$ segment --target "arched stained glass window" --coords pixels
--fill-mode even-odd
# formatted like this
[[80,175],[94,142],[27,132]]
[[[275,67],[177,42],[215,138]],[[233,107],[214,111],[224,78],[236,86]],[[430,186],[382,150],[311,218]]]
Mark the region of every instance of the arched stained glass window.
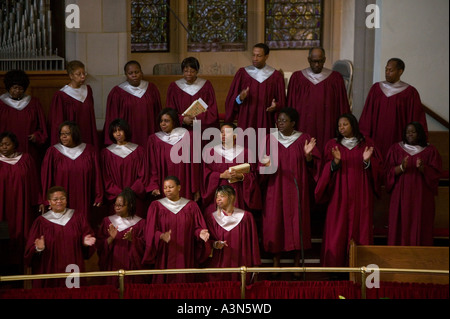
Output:
[[131,52],[148,52],[169,51],[169,15],[170,11],[168,5],[170,5],[170,0],[131,0]]
[[265,0],[265,43],[272,49],[308,49],[312,47],[321,45],[322,35],[322,11],[323,5],[321,0]]
[[201,52],[236,51],[245,51],[247,42],[247,0],[220,0],[216,1],[204,0],[188,0],[188,27],[189,31],[188,42],[188,51]]

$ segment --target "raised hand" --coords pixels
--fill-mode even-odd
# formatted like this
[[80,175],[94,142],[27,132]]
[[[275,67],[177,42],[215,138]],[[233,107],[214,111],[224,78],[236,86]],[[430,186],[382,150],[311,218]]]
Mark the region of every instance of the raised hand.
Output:
[[334,162],[338,165],[340,163],[341,159],[341,154],[339,149],[337,145],[336,147],[332,148],[331,150]]
[[167,243],[169,243],[171,239],[171,230],[170,230],[166,232],[161,234],[160,237],[160,239]]
[[200,238],[206,242],[208,241],[210,235],[208,230],[206,229],[202,229],[199,236],[200,236]]
[[277,108],[277,104],[275,99],[273,99],[270,107],[266,108],[266,111],[269,112],[274,112]]
[[108,227],[108,230],[107,230],[110,237],[112,237],[112,239],[115,239],[116,235],[117,237],[118,229],[112,224],[111,223]]
[[128,232],[125,233],[123,237],[124,240],[127,240],[131,242],[133,238],[133,234],[132,232],[133,228],[131,227]]
[[245,88],[247,89],[242,90],[239,96],[239,98],[241,101],[245,101],[243,100],[248,96],[249,92],[249,87]]
[[316,145],[316,139],[314,138],[310,138],[312,139],[308,142],[309,141],[305,141],[304,150],[305,155],[308,161],[309,160],[311,159],[311,154],[313,150]]
[[363,161],[367,163],[369,162],[374,150],[374,148],[372,147],[366,147],[363,153]]
[[83,240],[83,245],[86,246],[93,246],[95,244],[96,240],[97,239],[93,236],[89,234],[85,236]]
[[34,242],[37,249],[41,250],[45,249],[45,240],[43,235],[39,238],[35,239],[35,241]]

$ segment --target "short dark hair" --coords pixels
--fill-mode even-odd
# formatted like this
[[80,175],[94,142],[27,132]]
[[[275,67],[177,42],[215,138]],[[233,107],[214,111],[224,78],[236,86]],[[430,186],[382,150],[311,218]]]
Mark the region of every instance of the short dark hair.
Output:
[[134,192],[131,188],[127,187],[123,189],[123,191],[116,197],[122,197],[124,201],[124,203],[127,207],[127,211],[129,216],[131,217],[135,215],[137,210],[136,203],[136,196]]
[[82,141],[81,136],[81,132],[79,127],[77,123],[72,121],[64,121],[64,122],[60,124],[58,131],[60,134],[62,127],[67,126],[69,127],[71,134],[72,139],[75,145],[77,145],[81,144]]
[[404,72],[405,68],[405,64],[404,61],[398,58],[392,58],[388,60],[388,64],[390,62],[396,62],[396,65],[397,69],[403,70]]
[[197,71],[199,71],[200,67],[199,61],[194,57],[188,57],[183,60],[181,64],[181,69],[183,72],[186,67],[190,67],[196,70]]
[[270,53],[270,48],[264,43],[259,43],[255,44],[253,48],[260,48],[264,50],[264,54],[267,55]]
[[5,138],[9,138],[13,144],[15,151],[18,148],[19,144],[17,137],[14,133],[9,131],[5,131],[0,134],[0,142]]
[[128,122],[123,119],[119,118],[118,118],[114,120],[109,124],[109,132],[108,130],[110,140],[114,143],[116,143],[116,141],[113,134],[118,129],[124,130],[126,142],[127,140],[128,142],[131,138],[131,130],[129,126]]
[[133,65],[137,65],[142,72],[142,69],[140,63],[135,60],[131,60],[127,62],[124,67],[124,73],[128,72],[127,71],[128,66]]
[[234,130],[238,127],[233,123],[231,122],[224,122],[220,124],[220,129],[224,126],[229,126]]
[[7,91],[8,91],[8,93],[12,86],[16,85],[20,86],[26,91],[30,83],[30,81],[28,75],[22,70],[9,70],[5,75],[4,80],[4,84]]
[[166,177],[163,182],[170,180],[174,181],[175,182],[177,186],[181,185],[181,183],[178,177],[171,175],[170,175]]
[[407,144],[406,134],[407,128],[411,125],[415,127],[417,135],[417,144],[423,147],[427,146],[428,145],[428,141],[426,133],[421,123],[417,122],[414,121],[407,124],[403,130],[402,139],[405,144]]
[[278,115],[282,114],[282,113],[287,115],[291,121],[296,123],[297,124],[299,120],[299,114],[297,110],[291,107],[284,107],[279,111]]
[[358,142],[359,143],[365,140],[365,138],[361,132],[360,133],[358,121],[355,116],[351,113],[346,113],[339,116],[339,117],[336,123],[336,130],[337,142],[340,143],[344,137],[343,136],[339,131],[339,126],[338,124],[340,119],[345,118],[348,120],[352,128],[353,135],[357,138]]
[[76,70],[80,68],[81,68],[85,69],[85,65],[80,61],[76,60],[74,60],[67,63],[66,70],[69,75],[73,73]]
[[49,188],[47,192],[46,196],[48,200],[50,199],[51,195],[57,192],[63,192],[66,197],[68,196],[65,188],[61,186],[54,186],[50,188]]
[[221,185],[216,189],[215,196],[216,198],[218,193],[222,193],[227,195],[230,196],[234,196],[236,199],[236,192],[234,188],[232,186],[228,185]]
[[169,115],[171,118],[172,119],[174,128],[181,127],[177,111],[176,110],[172,108],[167,107],[163,109],[162,109],[158,116],[158,123],[160,123],[163,115]]

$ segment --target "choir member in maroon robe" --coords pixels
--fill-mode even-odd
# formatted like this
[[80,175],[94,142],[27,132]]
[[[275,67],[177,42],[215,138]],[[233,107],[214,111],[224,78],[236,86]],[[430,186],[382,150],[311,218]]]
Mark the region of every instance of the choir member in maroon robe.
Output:
[[262,175],[260,180],[266,183],[262,219],[262,229],[264,250],[274,255],[274,267],[280,267],[280,259],[282,252],[294,251],[294,267],[300,267],[301,250],[311,248],[310,204],[311,197],[310,190],[314,185],[311,181],[317,181],[320,167],[321,154],[315,145],[317,140],[306,133],[296,131],[295,128],[299,118],[298,112],[293,108],[284,108],[280,111],[277,122],[278,131],[267,136],[266,148],[270,151],[270,142],[274,139],[277,146],[277,158],[272,158],[268,164],[275,162],[278,168],[274,174]]
[[[143,265],[150,265],[154,264],[154,269],[172,269],[195,268],[201,263],[205,261],[210,252],[209,237],[209,233],[201,211],[196,203],[180,196],[181,185],[177,177],[173,176],[168,176],[164,182],[164,198],[152,202],[148,210],[145,233],[146,247],[143,260]],[[170,275],[153,275],[153,283],[170,283],[191,282],[195,280],[193,274],[182,274]]]
[[121,118],[129,123],[131,130],[131,137],[130,141],[141,146],[145,147],[149,136],[159,130],[159,124],[157,120],[157,115],[161,110],[161,105],[160,94],[157,88],[153,83],[143,80],[143,73],[140,64],[136,61],[130,61],[125,64],[124,70],[126,77],[126,81],[114,87],[108,95],[105,118],[104,130],[104,142],[107,146],[113,143],[107,133],[108,126],[114,119]]
[[27,74],[21,70],[13,70],[6,73],[4,80],[5,87],[7,92],[0,96],[0,132],[10,131],[14,133],[17,137],[19,144],[17,151],[31,154],[37,165],[40,166],[41,158],[44,151],[43,146],[47,139],[47,131],[44,113],[40,101],[36,98],[25,94],[30,82]]
[[315,195],[318,202],[328,200],[328,206],[323,236],[321,264],[325,267],[343,267],[348,265],[348,250],[351,239],[358,245],[369,245],[373,243],[373,213],[374,195],[379,195],[382,175],[382,164],[381,157],[374,144],[369,138],[363,136],[359,131],[357,119],[351,114],[344,114],[339,119],[338,124],[337,139],[330,140],[326,145],[324,151],[324,162],[323,169],[315,191]]
[[32,222],[35,217],[34,211],[37,212],[40,189],[39,179],[35,162],[29,153],[18,152],[18,140],[14,133],[8,132],[4,132],[0,134],[0,222],[6,222],[8,226],[9,234],[8,246],[4,248],[2,256],[2,262],[18,266],[19,274],[23,272],[23,257],[26,238]]
[[109,206],[108,212],[114,213],[114,202],[117,196],[123,191],[125,187],[130,187],[136,195],[137,216],[144,217],[148,206],[145,208],[145,198],[146,194],[145,185],[145,150],[142,146],[129,142],[131,135],[131,131],[127,122],[122,119],[116,119],[110,123],[108,135],[114,143],[103,149],[100,154],[101,162],[102,174],[105,190],[105,196]]
[[67,70],[70,80],[69,84],[64,86],[63,88],[54,94],[47,119],[48,123],[50,140],[50,146],[59,143],[59,127],[62,122],[67,121],[72,121],[78,124],[84,141],[82,142],[93,145],[98,152],[100,149],[94,109],[94,102],[92,90],[90,86],[85,84],[87,74],[83,63],[75,60],[68,63]]
[[406,127],[402,141],[391,146],[386,159],[387,174],[386,189],[390,195],[388,245],[421,246],[433,246],[433,235],[435,211],[435,197],[438,191],[438,186],[442,173],[442,159],[436,147],[427,143],[427,137],[424,129],[419,122],[411,122]]
[[[98,232],[97,236],[96,245],[99,258],[99,266],[101,271],[116,271],[121,269],[128,270],[137,270],[142,269],[142,260],[145,248],[145,220],[137,215],[136,197],[131,188],[125,188],[117,197],[114,206],[115,214],[104,218]],[[130,283],[145,282],[142,276],[126,276],[126,282]],[[116,277],[108,277],[108,284],[117,285],[118,281]]]
[[[185,129],[192,130],[194,121],[201,121],[201,125],[202,131],[207,128],[212,127],[219,128],[219,120],[217,103],[213,86],[210,81],[198,77],[198,74],[200,67],[198,60],[193,57],[188,57],[182,61],[181,67],[184,77],[170,84],[167,91],[166,106],[177,110],[180,120],[180,121]],[[181,115],[192,103],[201,98],[208,106],[207,111],[196,116],[197,117],[185,116]]]
[[[182,197],[196,201],[200,200],[200,163],[194,163],[193,158],[193,145],[192,134],[186,129],[180,126],[178,115],[175,109],[169,108],[165,108],[159,113],[158,120],[160,124],[161,131],[149,136],[146,151],[146,164],[149,180],[146,186],[147,192],[155,196],[160,196],[163,192],[163,186],[165,177],[172,175],[180,179],[183,186],[181,193]],[[179,150],[176,152],[171,149]]]
[[[217,189],[215,199],[216,197],[217,210],[209,212],[205,215],[206,224],[210,233],[210,242],[213,249],[211,256],[205,264],[206,268],[235,268],[243,266],[250,267],[258,267],[261,263],[257,228],[252,214],[234,206],[236,197],[234,189],[228,185],[222,185]],[[240,281],[240,274],[236,273],[212,273],[208,275],[208,281]]]
[[385,157],[390,147],[402,139],[403,130],[408,123],[415,121],[421,123],[427,135],[428,133],[426,118],[418,91],[412,86],[400,80],[401,75],[404,73],[405,65],[401,59],[393,58],[388,61],[385,70],[385,81],[379,82],[374,84],[369,92],[361,115],[359,121],[361,131],[364,135],[373,139],[380,151],[383,157]]
[[[216,210],[215,197],[215,192],[220,185],[229,185],[235,189],[236,195],[236,207],[249,211],[253,211],[262,209],[262,205],[261,192],[257,175],[258,166],[255,159],[252,163],[252,157],[256,156],[251,153],[249,149],[236,143],[236,136],[234,133],[236,126],[232,123],[223,123],[221,126],[221,135],[222,143],[212,147],[206,146],[204,152],[207,156],[207,160],[202,162],[202,179],[201,188],[203,211],[208,212]],[[237,172],[231,167],[249,162],[250,166],[250,173],[245,173]],[[239,181],[232,183],[228,182],[231,178]]]
[[[68,199],[68,205],[81,213],[88,215],[87,220],[95,227],[97,220],[94,215],[93,207],[98,207],[102,204],[104,191],[101,171],[97,152],[91,144],[81,143],[81,134],[78,126],[75,122],[65,121],[60,126],[60,143],[53,145],[48,149],[43,161],[41,172],[41,179],[42,189],[47,189],[54,185],[59,185],[65,188],[70,196]],[[42,203],[46,205],[46,200],[42,197]],[[44,208],[42,204],[40,212],[44,212]]]
[[[84,272],[84,259],[88,259],[95,251],[95,243],[96,239],[93,232],[85,218],[86,213],[73,209],[67,208],[67,201],[68,195],[64,188],[59,186],[54,186],[48,190],[47,197],[52,209],[40,216],[34,221],[28,236],[25,254],[25,259],[26,263],[31,269],[33,274],[44,274],[74,272],[72,270],[66,270],[68,266],[72,267],[77,266],[79,272]],[[67,279],[49,279],[45,280],[33,280],[33,288],[54,287],[65,287],[67,283]]]
[[309,52],[308,60],[310,67],[293,73],[289,81],[287,96],[287,105],[296,109],[299,114],[299,120],[296,129],[301,132],[306,132],[317,139],[317,146],[321,152],[326,142],[335,136],[335,120],[342,114],[350,112],[350,108],[347,94],[344,82],[340,73],[323,67],[326,60],[325,51],[321,48],[311,48]]
[[238,70],[233,80],[226,99],[225,110],[225,122],[233,123],[237,116],[237,126],[245,130],[250,127],[256,130],[259,128],[266,128],[268,134],[271,128],[275,127],[276,117],[276,112],[282,108],[286,103],[285,84],[283,75],[272,67],[266,64],[270,51],[268,46],[262,42],[254,46],[252,53],[252,65]]

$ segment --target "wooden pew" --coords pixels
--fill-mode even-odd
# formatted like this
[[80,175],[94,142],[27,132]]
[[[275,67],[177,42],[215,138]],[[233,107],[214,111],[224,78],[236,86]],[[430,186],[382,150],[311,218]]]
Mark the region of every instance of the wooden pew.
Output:
[[[352,242],[350,246],[349,259],[349,267],[362,267],[374,264],[381,268],[412,269],[443,270],[449,270],[449,247],[428,247],[406,246],[360,246]],[[393,282],[393,281],[402,282],[428,283],[441,284],[449,284],[449,276],[443,275],[415,274],[380,273],[380,281]],[[350,274],[350,280],[360,283],[361,279],[359,274]]]

